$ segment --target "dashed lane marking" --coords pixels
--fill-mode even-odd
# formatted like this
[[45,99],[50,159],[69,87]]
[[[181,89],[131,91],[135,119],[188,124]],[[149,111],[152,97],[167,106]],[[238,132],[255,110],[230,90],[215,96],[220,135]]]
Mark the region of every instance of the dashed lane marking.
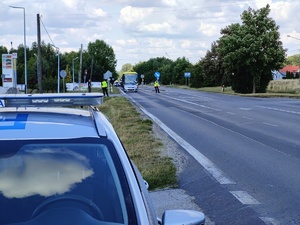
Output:
[[251,195],[244,191],[230,191],[230,193],[234,196],[243,204],[260,204],[256,199],[251,196]]

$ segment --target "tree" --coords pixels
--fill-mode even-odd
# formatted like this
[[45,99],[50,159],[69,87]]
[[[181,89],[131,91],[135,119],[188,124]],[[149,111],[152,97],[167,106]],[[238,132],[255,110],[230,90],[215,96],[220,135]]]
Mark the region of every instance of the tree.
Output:
[[250,93],[261,92],[265,92],[268,84],[272,77],[272,71],[282,68],[285,57],[286,50],[283,49],[280,39],[279,29],[274,20],[268,17],[270,11],[270,7],[268,4],[267,6],[256,11],[250,8],[242,13],[241,17],[242,21],[242,25],[238,24],[232,24],[221,31],[222,36],[218,41],[219,46],[218,50],[223,58],[225,71],[226,74],[232,74],[231,78],[232,82],[232,89],[237,92],[242,93]]
[[112,47],[107,44],[102,40],[97,40],[94,42],[90,42],[87,47],[88,51],[86,57],[83,57],[88,60],[85,63],[85,67],[83,68],[91,68],[91,66],[93,61],[93,75],[92,79],[101,80],[103,79],[103,74],[109,70],[111,72],[115,75],[114,79],[117,76],[116,69],[117,60],[115,58],[115,54]]
[[296,55],[288,56],[285,61],[285,65],[300,65],[300,54],[294,54]]
[[205,56],[202,60],[203,72],[203,86],[209,86],[207,87],[215,86],[219,86],[225,84],[226,86],[228,82],[225,76],[222,57],[217,51],[218,47],[218,46],[217,42],[213,42],[211,48],[211,50],[207,52]]
[[194,88],[199,88],[203,87],[204,82],[204,78],[202,77],[204,77],[203,72],[202,60],[199,61],[199,62],[194,65],[191,71],[192,75],[191,78],[191,82],[190,86]]
[[122,76],[124,72],[133,72],[134,70],[132,64],[128,63],[124,64],[118,74],[118,78],[116,79],[121,79]]
[[173,77],[172,83],[178,84],[181,85],[185,85],[186,83],[186,81],[184,75],[185,72],[191,72],[192,64],[184,57],[180,58],[179,58],[174,62],[173,71],[172,69]]
[[[146,61],[148,62],[140,62],[133,67],[133,70],[136,72],[141,75],[142,73],[144,76],[144,83],[146,84],[152,82],[153,73],[151,72],[153,72],[152,65],[151,66],[150,61]],[[139,84],[141,81],[142,80],[139,80]]]

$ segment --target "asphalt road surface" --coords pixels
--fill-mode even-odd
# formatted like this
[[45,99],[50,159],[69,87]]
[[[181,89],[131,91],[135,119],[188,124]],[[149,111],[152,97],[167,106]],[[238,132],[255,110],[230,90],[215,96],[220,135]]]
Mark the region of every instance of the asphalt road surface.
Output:
[[140,86],[138,93],[126,93],[127,97],[149,116],[181,146],[183,151],[189,152],[188,166],[180,173],[179,182],[180,188],[184,189],[188,194],[194,197],[195,202],[210,219],[216,224],[249,224],[253,225],[266,224],[278,225],[276,224],[300,224],[300,103],[300,99],[270,98],[255,98],[234,96],[164,87],[160,87],[160,93],[155,93],[154,88],[150,86]]

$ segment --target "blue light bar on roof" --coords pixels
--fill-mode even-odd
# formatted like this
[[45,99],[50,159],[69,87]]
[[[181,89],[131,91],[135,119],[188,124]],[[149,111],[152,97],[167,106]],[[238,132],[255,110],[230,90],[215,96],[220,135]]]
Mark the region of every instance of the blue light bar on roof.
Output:
[[3,107],[55,107],[76,106],[88,106],[93,105],[91,106],[101,105],[103,102],[103,93],[64,93],[62,94],[4,94],[0,95],[0,108]]

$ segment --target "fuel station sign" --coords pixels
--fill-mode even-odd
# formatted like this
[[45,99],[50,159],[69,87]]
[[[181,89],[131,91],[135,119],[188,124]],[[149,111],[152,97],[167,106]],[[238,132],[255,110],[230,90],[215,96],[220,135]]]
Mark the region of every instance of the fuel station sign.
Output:
[[16,87],[17,81],[16,65],[17,57],[17,53],[12,53],[14,54],[2,54],[2,72],[1,76],[3,83],[3,87],[8,88],[12,87]]

